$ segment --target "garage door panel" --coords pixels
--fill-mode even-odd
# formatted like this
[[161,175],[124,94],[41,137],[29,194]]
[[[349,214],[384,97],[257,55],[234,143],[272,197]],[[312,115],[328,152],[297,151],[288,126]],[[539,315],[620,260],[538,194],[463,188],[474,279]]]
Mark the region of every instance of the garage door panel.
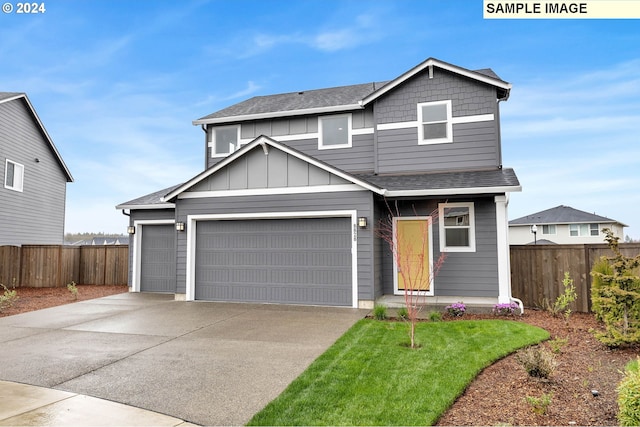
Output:
[[140,267],[140,290],[144,292],[164,292],[171,293],[175,292],[176,275],[175,274],[175,231],[172,225],[152,225],[148,224],[142,226],[141,254]]
[[282,219],[231,221],[202,221],[197,224],[196,249],[196,299],[324,305],[351,305],[352,294],[351,225],[350,218],[308,218],[304,219]]

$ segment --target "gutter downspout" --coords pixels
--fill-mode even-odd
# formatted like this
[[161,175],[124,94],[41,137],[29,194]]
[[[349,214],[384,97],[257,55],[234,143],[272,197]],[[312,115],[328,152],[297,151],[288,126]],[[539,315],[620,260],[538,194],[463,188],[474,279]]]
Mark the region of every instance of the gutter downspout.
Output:
[[511,291],[511,274],[509,249],[507,209],[509,200],[509,192],[503,195],[495,196],[496,214],[497,247],[498,267],[498,285],[499,289],[498,298],[498,303],[502,304],[515,302],[520,309],[520,315],[524,314],[524,306],[521,300],[512,296]]

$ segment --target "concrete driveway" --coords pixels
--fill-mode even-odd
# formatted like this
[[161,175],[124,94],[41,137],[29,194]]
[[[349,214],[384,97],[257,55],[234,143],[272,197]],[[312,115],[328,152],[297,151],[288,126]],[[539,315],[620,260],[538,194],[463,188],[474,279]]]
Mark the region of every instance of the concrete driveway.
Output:
[[171,295],[147,294],[121,294],[0,319],[0,380],[19,382],[102,398],[158,412],[202,425],[242,425],[277,395],[367,311],[355,309],[174,301]]

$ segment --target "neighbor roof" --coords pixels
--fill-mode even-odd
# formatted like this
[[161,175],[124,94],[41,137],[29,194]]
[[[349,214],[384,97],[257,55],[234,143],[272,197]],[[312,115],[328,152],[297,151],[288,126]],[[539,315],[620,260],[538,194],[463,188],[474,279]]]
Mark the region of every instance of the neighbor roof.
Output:
[[22,98],[28,107],[31,113],[41,130],[42,134],[48,143],[50,148],[57,159],[66,176],[67,182],[73,182],[73,178],[70,172],[53,142],[25,93],[15,92],[0,92],[0,104],[10,102]]
[[246,120],[253,120],[298,115],[328,113],[361,109],[369,103],[380,97],[419,73],[430,67],[437,67],[497,87],[499,91],[497,96],[501,99],[507,99],[511,88],[511,84],[502,80],[490,69],[485,69],[474,71],[453,65],[433,58],[430,58],[393,80],[385,82],[360,84],[354,85],[254,97],[193,121],[193,125],[229,123]]
[[623,227],[627,225],[606,217],[579,210],[568,206],[561,205],[556,207],[545,210],[516,219],[509,221],[509,225],[522,225],[545,224],[561,224],[584,223],[620,223]]

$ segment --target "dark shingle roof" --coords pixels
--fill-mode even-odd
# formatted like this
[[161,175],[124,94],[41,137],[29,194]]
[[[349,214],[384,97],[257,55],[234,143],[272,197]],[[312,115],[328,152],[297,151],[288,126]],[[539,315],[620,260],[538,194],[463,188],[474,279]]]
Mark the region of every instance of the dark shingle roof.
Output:
[[421,174],[393,175],[354,174],[354,176],[379,187],[390,191],[419,190],[435,190],[460,189],[490,187],[516,187],[520,185],[517,177],[512,168],[504,168],[504,169],[470,171],[445,172]]
[[355,105],[367,95],[371,93],[386,83],[369,83],[323,89],[311,90],[264,96],[257,96],[198,119],[202,120],[277,112],[293,111],[325,107]]
[[562,205],[545,210],[516,219],[509,221],[509,225],[521,225],[544,224],[559,224],[582,223],[616,223],[618,221],[605,217],[572,208],[572,207]]
[[163,205],[167,205],[167,209],[168,208],[172,207],[172,204],[162,201],[163,197],[178,187],[183,184],[179,184],[163,189],[117,205],[115,209],[127,209],[131,207],[135,207],[146,206],[148,207],[156,205],[160,209]]

